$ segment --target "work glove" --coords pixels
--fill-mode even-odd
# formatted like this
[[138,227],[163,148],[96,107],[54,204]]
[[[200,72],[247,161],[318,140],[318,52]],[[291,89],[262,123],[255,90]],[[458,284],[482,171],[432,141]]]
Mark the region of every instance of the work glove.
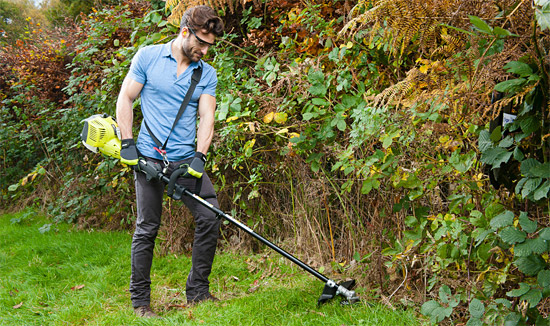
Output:
[[121,163],[122,163],[129,165],[134,170],[139,167],[138,166],[138,154],[136,146],[134,141],[131,137],[130,139],[125,139],[121,140],[121,144],[120,159]]
[[206,162],[206,155],[200,152],[196,152],[194,156],[194,157],[189,165],[187,173],[197,178],[201,178],[204,172],[204,166]]

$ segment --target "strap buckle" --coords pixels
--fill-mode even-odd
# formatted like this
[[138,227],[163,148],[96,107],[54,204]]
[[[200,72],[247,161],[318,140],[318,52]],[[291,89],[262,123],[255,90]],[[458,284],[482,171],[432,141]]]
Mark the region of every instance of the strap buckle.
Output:
[[169,164],[170,163],[167,157],[166,152],[167,154],[166,150],[158,148],[159,147],[154,147],[155,150],[162,156],[163,160],[164,167],[162,171],[163,174],[166,174]]

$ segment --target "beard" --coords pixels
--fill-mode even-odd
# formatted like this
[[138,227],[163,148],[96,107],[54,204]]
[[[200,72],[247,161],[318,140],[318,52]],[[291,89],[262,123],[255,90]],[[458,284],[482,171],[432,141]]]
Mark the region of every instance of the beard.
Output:
[[183,54],[193,62],[198,62],[202,57],[203,56],[200,50],[192,46],[188,40],[184,40],[182,47],[182,50]]

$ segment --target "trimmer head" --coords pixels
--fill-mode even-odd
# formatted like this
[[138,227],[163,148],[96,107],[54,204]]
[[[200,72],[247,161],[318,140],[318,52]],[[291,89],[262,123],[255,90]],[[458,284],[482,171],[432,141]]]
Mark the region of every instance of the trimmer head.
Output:
[[318,301],[318,305],[321,305],[332,299],[336,296],[339,295],[343,297],[343,299],[341,302],[342,305],[349,305],[357,303],[361,300],[359,298],[352,289],[355,287],[357,281],[353,280],[345,281],[339,284],[331,280],[328,280],[325,285],[321,296]]

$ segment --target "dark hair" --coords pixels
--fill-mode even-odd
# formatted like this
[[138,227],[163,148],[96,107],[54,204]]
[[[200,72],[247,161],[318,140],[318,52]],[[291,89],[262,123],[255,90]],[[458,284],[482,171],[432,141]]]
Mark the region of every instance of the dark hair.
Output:
[[208,33],[212,33],[218,36],[222,36],[224,29],[224,24],[220,17],[216,13],[213,9],[207,6],[198,6],[187,9],[183,15],[180,24],[180,30],[184,27],[190,28],[196,31],[204,30]]

